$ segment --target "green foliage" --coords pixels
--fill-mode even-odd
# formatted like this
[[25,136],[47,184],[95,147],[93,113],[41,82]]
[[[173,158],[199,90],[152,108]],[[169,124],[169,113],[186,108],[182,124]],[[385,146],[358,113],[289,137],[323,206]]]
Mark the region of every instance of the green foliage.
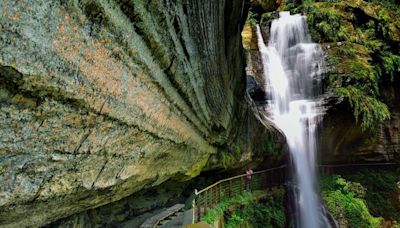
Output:
[[[395,10],[396,14],[399,14],[400,16],[400,9],[398,1],[396,0],[366,0],[366,1],[375,3],[385,7],[385,8]],[[397,4],[396,2],[397,1]]]
[[225,227],[230,228],[235,228],[242,224],[246,223],[252,225],[250,226],[255,228],[274,227],[284,227],[286,222],[285,214],[284,201],[284,190],[280,188],[274,188],[271,194],[264,197],[258,202],[255,201],[249,204],[237,207],[227,219]]
[[245,221],[244,216],[240,210],[235,210],[228,219],[224,227],[229,228],[235,228],[237,227]]
[[234,197],[229,198],[216,205],[213,209],[208,210],[206,215],[202,218],[202,221],[204,221],[208,223],[208,224],[212,224],[223,215],[223,213],[227,210],[229,206],[237,204],[246,204],[250,203],[254,201],[254,196],[250,193],[242,193],[244,194],[234,196]]
[[400,212],[396,200],[392,200],[400,194],[400,186],[396,183],[397,177],[396,173],[387,171],[364,171],[366,172],[361,172],[355,175],[350,175],[348,178],[349,180],[358,182],[366,187],[367,191],[365,197],[368,207],[372,214],[382,216],[386,219],[388,219],[400,221]]
[[357,56],[358,52],[354,48],[353,49],[351,45],[345,44],[345,45],[338,47],[338,50],[339,54],[353,57]]
[[340,63],[342,59],[340,57],[332,55],[328,55],[326,58],[327,63],[330,65],[336,65]]
[[381,62],[378,66],[379,73],[377,74],[381,75],[384,74],[389,76],[391,81],[394,81],[396,75],[400,75],[400,56],[398,55],[396,55],[388,51],[385,51],[381,53],[379,57],[381,61]]
[[337,9],[331,8],[319,7],[315,5],[311,5],[306,7],[307,19],[308,24],[311,31],[312,37],[318,41],[323,41],[328,42],[332,41],[334,42],[342,40],[346,40],[348,38],[341,25],[340,18],[340,13]]
[[382,220],[382,218],[378,217],[374,217],[369,213],[368,208],[362,198],[365,193],[365,189],[359,184],[347,181],[339,176],[329,176],[321,178],[321,183],[322,195],[325,202],[329,210],[335,218],[344,218],[350,227],[379,227]]
[[281,4],[282,9],[284,9],[286,11],[292,11],[296,9],[297,5],[293,3],[285,1],[282,1]]
[[257,14],[251,11],[248,12],[247,20],[252,27],[256,26],[257,22],[257,18],[256,20]]
[[364,78],[366,79],[370,79],[371,81],[375,81],[374,74],[374,72],[371,66],[360,61],[351,61],[350,60],[349,65],[351,71],[351,75],[356,78],[360,79]]
[[273,20],[279,17],[278,16],[276,13],[272,12],[267,12],[263,14],[262,14],[260,22],[261,25],[265,25],[270,26]]
[[339,94],[347,98],[350,104],[353,109],[353,114],[356,119],[356,123],[361,117],[361,126],[363,130],[367,129],[376,130],[378,124],[390,118],[390,113],[386,105],[375,98],[367,95],[359,89],[353,86],[346,86],[348,87],[338,88],[335,91]]

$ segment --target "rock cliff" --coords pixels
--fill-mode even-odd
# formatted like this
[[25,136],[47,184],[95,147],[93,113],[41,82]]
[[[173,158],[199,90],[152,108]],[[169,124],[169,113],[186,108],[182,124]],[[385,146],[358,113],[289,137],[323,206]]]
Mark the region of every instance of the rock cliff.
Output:
[[244,15],[244,0],[223,1],[205,0],[198,1],[180,0],[150,1],[108,0],[90,0],[54,1],[36,0],[0,1],[0,184],[0,226],[15,227],[44,225],[61,218],[119,200],[141,190],[154,187],[168,180],[185,181],[199,174],[201,170],[243,164],[252,160],[252,156],[274,151],[273,141],[281,140],[279,133],[260,124],[245,98],[244,64],[240,34]]

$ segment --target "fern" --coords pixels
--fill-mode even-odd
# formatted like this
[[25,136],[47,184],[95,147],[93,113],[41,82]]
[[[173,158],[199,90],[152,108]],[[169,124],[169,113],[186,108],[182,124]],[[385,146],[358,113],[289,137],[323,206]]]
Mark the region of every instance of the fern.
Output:
[[347,98],[350,104],[353,109],[353,114],[357,123],[361,118],[361,126],[363,130],[370,129],[373,131],[375,131],[379,125],[381,123],[386,120],[390,119],[390,113],[387,106],[383,103],[375,98],[367,95],[363,92],[357,88],[353,86],[348,86],[343,88],[337,88],[336,91],[339,94]]

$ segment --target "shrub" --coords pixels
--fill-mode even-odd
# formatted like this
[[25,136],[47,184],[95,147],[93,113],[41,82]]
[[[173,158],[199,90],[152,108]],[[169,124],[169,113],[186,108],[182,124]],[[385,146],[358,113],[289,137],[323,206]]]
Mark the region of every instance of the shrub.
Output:
[[228,209],[229,206],[237,204],[249,203],[254,201],[254,196],[250,193],[243,193],[243,194],[235,196],[225,200],[218,204],[212,209],[208,210],[207,213],[201,220],[206,222],[209,224],[213,224],[216,220],[222,216],[224,212]]
[[370,213],[367,206],[362,198],[360,198],[360,193],[366,192],[365,191],[360,184],[349,182],[339,176],[335,175],[336,176],[331,176],[323,177],[321,183],[322,195],[325,202],[329,210],[335,218],[344,218],[346,223],[351,227],[379,227],[382,220],[382,218],[378,217],[373,217]]
[[372,214],[377,215],[383,216],[385,219],[400,220],[400,212],[398,208],[397,202],[392,200],[395,196],[400,194],[400,186],[397,185],[397,176],[394,172],[382,171],[379,172],[375,171],[364,171],[366,172],[361,172],[356,175],[352,175],[348,177],[349,180],[356,181],[360,183],[365,186],[367,190],[365,198],[368,206]]
[[271,194],[264,197],[258,202],[255,201],[249,204],[237,207],[227,219],[225,227],[230,228],[235,228],[242,224],[248,224],[255,228],[274,227],[285,227],[286,219],[285,215],[284,200],[284,190],[280,188],[274,188]]

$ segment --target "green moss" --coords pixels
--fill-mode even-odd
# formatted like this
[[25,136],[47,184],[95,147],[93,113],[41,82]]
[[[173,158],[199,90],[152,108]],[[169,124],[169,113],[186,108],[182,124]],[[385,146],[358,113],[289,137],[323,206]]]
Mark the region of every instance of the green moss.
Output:
[[236,156],[235,154],[225,153],[227,152],[222,152],[219,160],[220,160],[221,163],[224,168],[226,168],[231,167],[238,161]]
[[321,7],[316,4],[307,4],[304,6],[304,10],[307,15],[307,19],[312,37],[315,41],[324,42],[333,42],[347,40],[348,36],[346,32],[346,28],[341,22],[341,18],[340,11],[334,8]]
[[339,176],[329,176],[327,177],[323,177],[321,183],[322,195],[325,202],[329,210],[333,215],[337,219],[344,218],[346,223],[351,227],[379,227],[382,220],[382,218],[378,217],[373,217],[370,213],[363,199],[363,195],[366,190],[359,184],[347,181]]

